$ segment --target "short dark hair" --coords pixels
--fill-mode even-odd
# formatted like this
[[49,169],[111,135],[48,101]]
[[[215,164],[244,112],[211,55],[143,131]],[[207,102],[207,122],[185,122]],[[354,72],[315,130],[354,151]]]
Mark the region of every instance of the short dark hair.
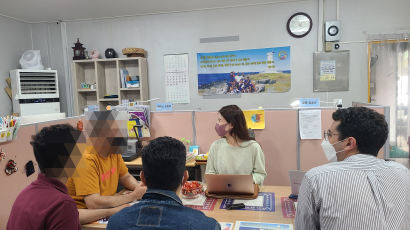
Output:
[[332,114],[333,121],[340,121],[340,123],[336,130],[339,132],[339,141],[349,137],[354,137],[357,143],[358,149],[360,153],[372,155],[377,156],[379,149],[385,144],[388,134],[388,126],[386,121],[384,115],[380,114],[373,110],[365,107],[350,107],[352,108],[340,109],[336,111]]
[[142,149],[142,164],[147,187],[153,189],[158,189],[175,191],[182,182],[183,175],[184,175],[186,159],[186,148],[182,142],[174,138],[165,136],[167,137],[159,137],[149,142],[149,144]]
[[236,105],[228,105],[223,107],[218,111],[226,121],[232,125],[234,127],[230,130],[230,134],[235,137],[240,139],[241,140],[252,140],[252,139],[249,135],[247,128],[246,120],[242,110]]
[[67,124],[59,124],[43,128],[40,132],[35,135],[33,135],[30,144],[32,145],[35,157],[41,172],[51,176],[57,177],[61,175],[65,167],[71,167],[75,168],[74,163],[66,165],[68,160],[69,162],[70,157],[73,152],[76,144],[78,140],[81,135],[81,131],[74,129],[71,125]]

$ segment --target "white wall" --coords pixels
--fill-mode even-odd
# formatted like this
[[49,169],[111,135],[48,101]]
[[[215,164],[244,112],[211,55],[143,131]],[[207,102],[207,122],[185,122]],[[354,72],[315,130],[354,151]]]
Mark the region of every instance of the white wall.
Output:
[[31,41],[30,26],[26,23],[19,22],[0,16],[0,84],[0,116],[12,114],[12,105],[11,100],[3,89],[7,86],[5,79],[9,77],[9,71],[13,69],[17,69],[19,66],[19,60],[21,56],[24,51],[31,48]]
[[58,80],[60,99],[60,108],[61,112],[68,112],[67,103],[66,90],[67,90],[65,73],[64,64],[63,49],[61,33],[61,28],[60,24],[54,23],[42,23],[40,24],[32,24],[33,49],[40,50],[43,64],[45,68],[50,68],[58,71]]
[[[318,0],[308,0],[304,1],[258,6],[167,14],[133,17],[117,19],[74,22],[67,22],[67,37],[70,60],[72,56],[71,47],[78,37],[87,49],[97,48],[103,55],[105,48],[114,48],[119,54],[124,47],[140,47],[146,49],[148,53],[150,98],[160,97],[164,102],[165,94],[163,60],[163,54],[184,53],[189,53],[190,71],[190,85],[191,103],[187,105],[177,105],[175,109],[191,109],[216,110],[227,104],[237,104],[245,109],[259,106],[270,107],[288,107],[289,103],[299,97],[319,97],[323,100],[342,98],[344,106],[350,106],[352,101],[367,102],[367,43],[358,43],[342,44],[341,49],[350,50],[350,76],[349,91],[343,92],[313,93],[312,67],[313,63],[312,57],[317,48],[318,12]],[[197,86],[196,53],[232,50],[274,47],[291,45],[291,58],[292,78],[290,91],[286,93],[244,94],[240,98],[220,99],[203,99],[197,92]],[[383,1],[363,0],[342,0],[340,4],[340,19],[342,23],[342,41],[365,41],[368,33],[386,33],[404,30],[410,30],[410,15],[406,12],[410,7],[410,1],[406,0]],[[291,38],[287,33],[285,26],[290,15],[300,11],[308,13],[313,19],[313,28],[309,35],[300,39]],[[231,36],[240,35],[240,41],[232,42],[199,44],[199,38],[206,37]],[[325,11],[325,20],[336,20],[336,0],[326,0],[324,5]]]

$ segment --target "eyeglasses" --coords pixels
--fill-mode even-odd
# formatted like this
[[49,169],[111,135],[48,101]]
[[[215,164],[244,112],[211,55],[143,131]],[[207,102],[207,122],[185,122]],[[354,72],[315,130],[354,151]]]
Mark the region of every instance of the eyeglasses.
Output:
[[334,135],[339,135],[339,133],[333,133],[329,130],[324,130],[324,139],[328,141],[330,137],[332,137]]

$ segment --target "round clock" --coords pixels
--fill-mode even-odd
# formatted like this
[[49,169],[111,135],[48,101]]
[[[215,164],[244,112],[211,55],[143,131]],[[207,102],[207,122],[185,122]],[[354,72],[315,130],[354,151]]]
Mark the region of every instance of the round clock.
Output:
[[305,36],[311,31],[312,27],[312,21],[311,17],[307,14],[302,12],[299,12],[294,14],[288,19],[287,24],[287,30],[290,35],[296,38],[301,38]]

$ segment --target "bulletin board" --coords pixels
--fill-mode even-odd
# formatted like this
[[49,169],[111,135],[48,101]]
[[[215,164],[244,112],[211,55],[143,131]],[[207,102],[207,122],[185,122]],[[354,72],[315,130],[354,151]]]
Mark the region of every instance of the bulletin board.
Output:
[[349,51],[337,51],[335,52],[315,52],[313,55],[314,70],[313,79],[313,91],[316,92],[349,91]]

